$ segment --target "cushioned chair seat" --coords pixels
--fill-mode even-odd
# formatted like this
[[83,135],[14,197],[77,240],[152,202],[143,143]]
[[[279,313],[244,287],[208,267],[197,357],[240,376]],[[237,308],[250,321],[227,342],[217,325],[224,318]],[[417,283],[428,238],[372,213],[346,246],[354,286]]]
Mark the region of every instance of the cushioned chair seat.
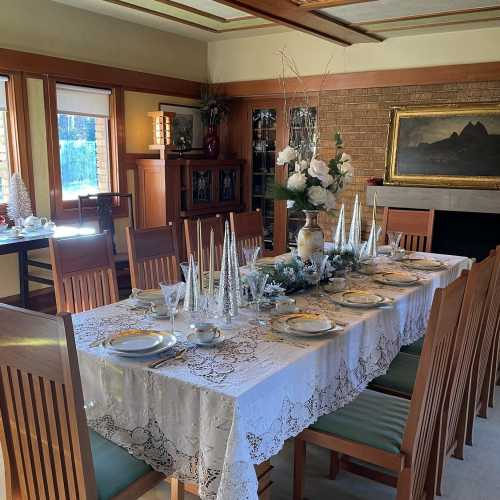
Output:
[[392,453],[399,453],[408,415],[410,401],[369,390],[365,390],[357,399],[346,406],[328,415],[321,417],[309,428],[322,432],[330,434],[356,442],[364,444]]
[[153,469],[146,463],[135,458],[131,455],[123,448],[102,437],[93,431],[89,429],[93,462],[98,492],[98,500],[108,500],[122,491],[138,479]]
[[376,378],[370,383],[369,387],[375,389],[387,389],[410,398],[412,394],[417,372],[420,357],[405,353],[400,352],[392,362],[386,374]]
[[414,355],[420,356],[420,355],[422,351],[424,341],[424,337],[421,337],[420,339],[413,343],[409,345],[405,346],[401,348],[401,352],[403,352]]

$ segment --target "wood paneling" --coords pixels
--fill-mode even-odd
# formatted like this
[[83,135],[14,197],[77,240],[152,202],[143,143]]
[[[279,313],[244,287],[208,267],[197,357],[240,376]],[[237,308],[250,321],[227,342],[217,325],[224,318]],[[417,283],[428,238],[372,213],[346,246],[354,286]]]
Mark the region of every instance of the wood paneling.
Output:
[[57,79],[70,79],[81,82],[92,82],[97,85],[119,85],[129,90],[135,90],[192,98],[199,98],[202,84],[198,82],[136,71],[83,62],[2,48],[0,52],[0,71],[19,71],[37,75],[49,75]]
[[[346,89],[384,87],[412,85],[426,85],[462,82],[472,82],[495,81],[500,80],[500,62],[483,63],[415,68],[332,74],[324,83],[324,75],[305,76],[302,79],[307,89],[311,92],[326,91]],[[278,79],[267,79],[236,82],[218,83],[217,87],[220,92],[230,97],[276,96],[283,95],[283,83]],[[302,85],[296,78],[289,78],[286,82],[287,92],[291,95],[304,91]]]

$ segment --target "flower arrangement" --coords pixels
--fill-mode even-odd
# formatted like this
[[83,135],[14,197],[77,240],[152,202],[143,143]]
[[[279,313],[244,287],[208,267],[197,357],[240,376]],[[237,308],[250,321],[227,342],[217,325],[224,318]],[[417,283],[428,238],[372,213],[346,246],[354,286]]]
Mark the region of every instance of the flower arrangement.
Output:
[[200,109],[201,113],[201,117],[203,124],[210,128],[215,127],[219,124],[228,113],[229,109],[226,98],[215,93],[211,93],[205,88],[202,93],[202,105]]
[[343,151],[343,143],[340,132],[336,132],[334,138],[336,149],[335,157],[330,160],[328,164],[315,156],[309,161],[302,159],[295,148],[288,146],[278,154],[277,165],[288,165],[292,168],[292,172],[287,181],[286,185],[277,184],[273,185],[273,198],[288,201],[288,207],[297,210],[317,210],[332,211],[336,205],[336,197],[353,178],[353,170],[350,156]]

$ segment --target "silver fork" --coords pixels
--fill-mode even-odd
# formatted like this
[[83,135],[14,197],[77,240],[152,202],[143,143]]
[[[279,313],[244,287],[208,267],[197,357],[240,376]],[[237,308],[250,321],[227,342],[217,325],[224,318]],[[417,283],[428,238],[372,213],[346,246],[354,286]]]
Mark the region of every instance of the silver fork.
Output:
[[183,349],[176,353],[171,353],[168,355],[164,357],[149,364],[148,363],[148,368],[152,369],[156,369],[160,367],[165,363],[170,360],[177,360],[182,358],[187,350],[188,349]]

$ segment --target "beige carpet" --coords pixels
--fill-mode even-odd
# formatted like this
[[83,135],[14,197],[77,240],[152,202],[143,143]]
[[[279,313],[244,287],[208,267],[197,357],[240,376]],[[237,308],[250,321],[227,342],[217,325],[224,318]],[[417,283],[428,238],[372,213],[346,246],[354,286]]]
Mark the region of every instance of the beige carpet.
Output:
[[[462,461],[450,459],[445,472],[443,499],[460,500],[500,500],[500,403],[491,411],[488,420],[477,419],[474,446],[466,448],[466,459]],[[379,484],[342,471],[335,482],[326,479],[328,464],[328,453],[310,445],[308,449],[306,495],[309,500],[381,500],[395,499],[395,490]],[[292,458],[293,444],[289,442],[278,456],[271,460],[274,466],[272,500],[290,500],[292,492]],[[169,500],[169,489],[166,484],[162,484],[141,498],[141,500]],[[4,491],[4,477],[2,472],[0,476],[0,499],[7,500]],[[500,401],[500,388],[497,387],[497,401]],[[0,470],[4,470],[0,453]],[[187,500],[197,498],[187,494]]]

